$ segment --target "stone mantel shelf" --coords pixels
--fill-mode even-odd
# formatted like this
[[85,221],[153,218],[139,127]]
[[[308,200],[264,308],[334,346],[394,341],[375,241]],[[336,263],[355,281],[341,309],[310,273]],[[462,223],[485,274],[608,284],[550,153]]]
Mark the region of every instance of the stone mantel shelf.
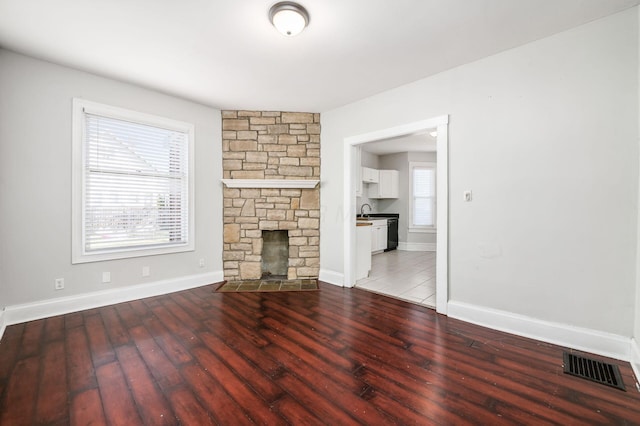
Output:
[[222,182],[229,188],[287,188],[285,189],[299,188],[308,189],[315,188],[319,181],[320,180],[300,180],[278,179],[222,179]]

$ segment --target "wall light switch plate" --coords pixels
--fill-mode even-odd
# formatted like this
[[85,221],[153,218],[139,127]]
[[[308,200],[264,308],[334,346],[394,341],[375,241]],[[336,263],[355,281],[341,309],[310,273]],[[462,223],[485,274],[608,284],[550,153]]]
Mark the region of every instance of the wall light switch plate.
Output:
[[463,200],[466,202],[471,202],[472,200],[472,191],[470,190],[465,190],[463,193]]
[[110,272],[103,272],[102,275],[102,282],[105,283],[110,283],[111,281],[111,277]]

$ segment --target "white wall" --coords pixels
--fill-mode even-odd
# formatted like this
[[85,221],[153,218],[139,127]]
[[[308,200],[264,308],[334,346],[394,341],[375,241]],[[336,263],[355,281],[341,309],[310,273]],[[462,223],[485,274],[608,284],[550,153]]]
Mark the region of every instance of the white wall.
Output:
[[[138,284],[187,279],[194,276],[205,277],[222,270],[221,167],[221,111],[137,87],[34,59],[4,50],[0,51],[0,307],[15,305],[112,289],[122,289]],[[71,265],[71,123],[72,101],[75,97],[195,123],[195,214],[196,248],[193,252]],[[65,290],[54,292],[54,279],[58,277],[65,277]],[[111,284],[101,284],[102,271],[111,271]],[[144,278],[140,275],[142,266],[150,266],[151,275]],[[207,266],[200,268],[197,261],[203,257]]]
[[[333,159],[323,162],[321,268],[340,274],[343,270],[343,249],[336,241],[343,241],[342,217],[349,209],[343,205],[343,163],[338,156],[343,152],[343,138],[434,117],[449,113],[450,218],[449,287],[450,300],[547,321],[631,337],[634,325],[636,240],[638,185],[638,64],[637,9],[633,9],[439,74],[322,114],[323,141],[322,155]],[[473,203],[464,203],[461,196],[465,189],[473,190]]]
[[[638,204],[638,222],[636,246],[636,273],[635,310],[634,327],[632,349],[632,365],[635,371],[636,377],[640,377],[640,197],[639,195]],[[638,111],[638,144],[640,144],[640,88],[639,86],[638,99],[639,104]],[[636,34],[638,42],[639,62],[640,60],[640,29]],[[640,22],[640,7],[636,8],[639,22]],[[640,63],[638,69],[638,79],[640,82]],[[640,180],[639,182],[638,188],[640,192]],[[638,158],[640,164],[640,155]]]

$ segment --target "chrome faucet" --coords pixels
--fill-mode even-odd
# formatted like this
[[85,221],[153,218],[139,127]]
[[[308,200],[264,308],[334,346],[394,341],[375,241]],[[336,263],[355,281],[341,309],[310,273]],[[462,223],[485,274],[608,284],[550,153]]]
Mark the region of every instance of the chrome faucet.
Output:
[[[365,216],[364,212],[364,208],[366,205],[369,209],[369,213],[371,213],[372,209],[372,208],[368,203],[364,203],[361,207],[361,216]],[[366,216],[368,216],[367,214]]]

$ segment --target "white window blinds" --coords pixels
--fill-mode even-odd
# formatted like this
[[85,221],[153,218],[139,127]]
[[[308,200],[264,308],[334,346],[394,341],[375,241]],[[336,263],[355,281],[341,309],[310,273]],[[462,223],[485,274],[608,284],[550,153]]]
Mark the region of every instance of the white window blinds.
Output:
[[412,179],[413,183],[412,192],[413,199],[412,214],[412,222],[413,226],[426,226],[431,227],[435,226],[435,173],[435,169],[423,167],[415,167],[411,170],[413,174]]
[[81,100],[74,100],[74,263],[182,251],[193,249],[192,167],[193,126],[185,123]]

